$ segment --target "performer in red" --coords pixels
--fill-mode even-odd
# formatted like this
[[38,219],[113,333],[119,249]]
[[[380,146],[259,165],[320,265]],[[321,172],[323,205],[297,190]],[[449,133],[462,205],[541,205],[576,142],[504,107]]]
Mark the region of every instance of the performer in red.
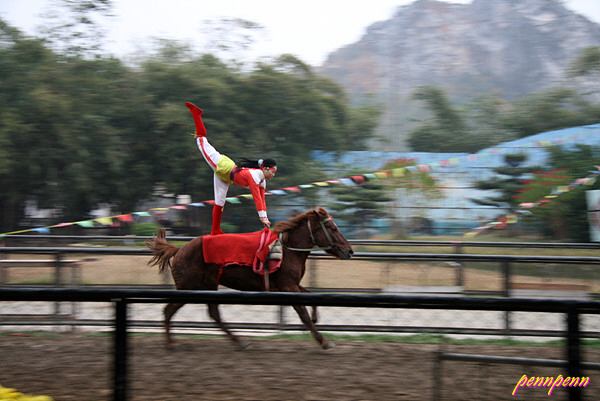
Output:
[[214,197],[215,203],[212,214],[212,226],[211,235],[223,234],[220,223],[229,187],[231,183],[250,189],[254,200],[260,221],[268,228],[271,224],[267,216],[265,197],[266,181],[273,178],[277,170],[277,165],[274,159],[262,159],[256,160],[242,159],[237,165],[228,157],[219,153],[206,139],[206,129],[202,121],[203,110],[188,102],[186,104],[193,116],[196,128],[196,138],[197,144],[206,161],[215,173],[214,178]]

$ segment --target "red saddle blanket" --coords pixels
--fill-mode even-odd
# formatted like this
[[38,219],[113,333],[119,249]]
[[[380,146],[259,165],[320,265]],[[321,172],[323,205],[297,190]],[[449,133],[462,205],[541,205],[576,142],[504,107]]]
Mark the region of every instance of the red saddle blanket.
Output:
[[[205,262],[218,264],[224,266],[233,264],[252,267],[257,274],[264,274],[264,264],[270,252],[270,247],[278,238],[278,234],[266,228],[264,230],[251,233],[231,234],[207,235],[203,237],[202,245]],[[271,273],[280,268],[281,260],[270,260],[268,272]]]

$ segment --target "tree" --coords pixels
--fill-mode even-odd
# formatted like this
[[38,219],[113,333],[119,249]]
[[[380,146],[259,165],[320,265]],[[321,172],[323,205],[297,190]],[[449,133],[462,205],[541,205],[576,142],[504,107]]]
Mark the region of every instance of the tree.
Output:
[[575,77],[596,73],[600,73],[600,46],[591,46],[581,51],[577,58],[572,62],[568,71],[570,76]]
[[[429,198],[434,198],[438,199],[444,197],[435,178],[425,170],[420,170],[416,168],[417,165],[414,159],[399,158],[389,161],[384,164],[383,169],[393,171],[403,170],[403,173],[389,178],[386,182],[386,186],[392,189],[403,188],[413,192],[420,193]],[[407,169],[412,166],[412,169]]]
[[[314,74],[308,65],[288,55],[270,64],[262,63],[250,72],[237,69],[210,55],[195,56],[177,43],[163,42],[164,47],[132,69],[111,57],[88,58],[76,55],[68,58],[49,49],[44,41],[25,37],[5,23],[0,23],[0,86],[0,188],[0,233],[18,228],[28,201],[57,211],[56,219],[74,221],[90,218],[88,212],[100,203],[110,204],[115,214],[132,212],[139,202],[150,197],[156,185],[161,184],[171,193],[192,195],[194,202],[212,199],[212,171],[205,164],[193,139],[193,122],[183,102],[193,101],[205,109],[205,121],[212,142],[219,150],[235,159],[242,157],[272,157],[278,160],[280,170],[274,184],[283,187],[324,179],[320,166],[310,157],[313,149],[340,151],[364,144],[373,135],[378,113],[371,105],[352,109],[338,84]],[[232,187],[231,196],[245,190]]]
[[554,130],[589,124],[597,123],[600,116],[598,108],[592,105],[572,89],[564,88],[554,88],[543,92],[535,93],[515,100],[506,109],[500,123],[505,130],[515,133],[518,138]]
[[386,210],[387,204],[393,199],[387,195],[384,186],[375,180],[362,179],[363,175],[358,175],[356,180],[359,184],[342,185],[332,186],[330,190],[336,200],[327,207],[336,212],[336,215],[348,226],[361,230],[368,229],[373,221],[377,219],[388,217],[391,214]]
[[516,211],[520,202],[517,197],[522,186],[523,175],[536,169],[531,167],[524,167],[520,166],[527,160],[527,154],[507,154],[504,158],[506,165],[492,169],[498,175],[488,180],[484,180],[476,181],[474,185],[476,189],[487,191],[494,191],[495,195],[490,196],[483,199],[469,199],[473,202],[482,205],[506,209],[510,213]]
[[446,152],[463,151],[468,151],[469,145],[462,140],[466,137],[467,131],[465,122],[459,110],[451,106],[450,102],[443,90],[432,86],[422,86],[413,93],[413,99],[425,102],[425,107],[432,115],[431,119],[418,128],[414,129],[409,137],[408,142],[411,148],[415,151]]
[[209,45],[205,52],[213,54],[222,59],[229,59],[232,64],[242,68],[244,54],[252,46],[257,36],[264,30],[263,26],[255,22],[238,18],[223,18],[218,21],[205,21],[205,25],[204,34],[210,39],[206,41]]
[[82,57],[91,56],[100,56],[103,44],[102,40],[107,35],[99,22],[100,18],[111,17],[112,5],[112,0],[54,0],[52,7],[45,15],[47,24],[40,28],[41,35],[56,52],[69,57],[78,56]]
[[557,129],[598,123],[600,119],[600,106],[598,102],[600,67],[600,47],[592,46],[583,50],[567,69],[567,76],[576,79],[568,83],[570,87],[556,87],[510,100],[502,99],[499,94],[489,94],[478,97],[460,108],[453,105],[442,89],[431,86],[420,87],[414,93],[412,98],[422,103],[430,117],[412,131],[408,139],[409,146],[415,151],[454,152],[475,152],[502,142]]

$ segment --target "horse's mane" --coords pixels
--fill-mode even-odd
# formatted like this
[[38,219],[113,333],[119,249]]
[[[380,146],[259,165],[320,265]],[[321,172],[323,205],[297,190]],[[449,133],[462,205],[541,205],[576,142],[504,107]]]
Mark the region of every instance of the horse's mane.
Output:
[[294,229],[307,220],[313,216],[317,216],[325,218],[329,215],[327,211],[322,207],[318,207],[317,209],[307,211],[306,213],[300,214],[296,216],[290,220],[284,221],[280,221],[275,224],[272,229],[278,233],[290,231]]

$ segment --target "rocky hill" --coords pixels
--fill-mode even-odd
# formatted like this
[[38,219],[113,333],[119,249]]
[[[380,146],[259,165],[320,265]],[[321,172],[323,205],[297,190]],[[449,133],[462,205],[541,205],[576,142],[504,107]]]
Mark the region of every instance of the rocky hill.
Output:
[[404,139],[411,129],[411,118],[419,115],[419,105],[408,98],[417,86],[429,84],[444,88],[455,102],[467,101],[480,94],[496,92],[509,99],[565,83],[565,70],[582,49],[594,45],[600,45],[600,26],[565,8],[560,0],[474,0],[469,4],[458,4],[429,0],[419,0],[409,5],[400,7],[391,19],[373,24],[359,41],[333,52],[322,66],[318,68],[318,72],[339,82],[351,95],[354,103],[360,103],[366,94],[373,94],[386,108],[379,131],[392,142],[385,147],[395,150],[406,150]]

